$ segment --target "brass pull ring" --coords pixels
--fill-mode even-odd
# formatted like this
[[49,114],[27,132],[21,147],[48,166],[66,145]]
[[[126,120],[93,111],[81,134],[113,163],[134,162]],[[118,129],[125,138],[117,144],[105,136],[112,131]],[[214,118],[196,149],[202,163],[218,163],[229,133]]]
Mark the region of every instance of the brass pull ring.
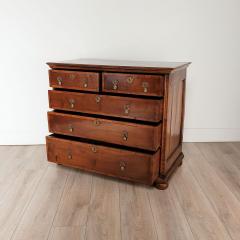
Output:
[[122,161],[120,163],[120,170],[123,171],[126,169],[126,163]]
[[99,103],[101,99],[101,97],[100,96],[96,96],[96,102]]
[[124,112],[125,114],[129,114],[130,110],[130,106],[131,105],[128,104],[124,105]]
[[128,139],[128,132],[127,131],[123,131],[123,133],[122,137],[124,141],[127,141]]
[[60,85],[61,87],[63,79],[61,78],[63,77],[59,76],[57,78],[58,85]]
[[118,88],[118,80],[113,80],[113,90],[117,90]]
[[73,99],[69,99],[70,108],[74,108],[75,104],[75,100]]

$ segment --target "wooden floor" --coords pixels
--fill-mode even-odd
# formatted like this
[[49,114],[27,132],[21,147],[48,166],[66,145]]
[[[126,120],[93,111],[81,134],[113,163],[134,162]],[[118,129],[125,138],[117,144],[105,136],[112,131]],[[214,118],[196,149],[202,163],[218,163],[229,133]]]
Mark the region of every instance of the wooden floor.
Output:
[[140,240],[144,239],[149,240],[184,240],[193,239],[206,240],[211,239],[222,240],[240,240],[240,143],[185,143],[184,148],[185,157],[183,164],[174,175],[167,190],[161,191],[154,188],[130,183],[87,173],[46,162],[45,146],[0,146],[0,240],[6,240],[10,239],[15,240],[74,240],[83,239],[98,240],[133,239]]

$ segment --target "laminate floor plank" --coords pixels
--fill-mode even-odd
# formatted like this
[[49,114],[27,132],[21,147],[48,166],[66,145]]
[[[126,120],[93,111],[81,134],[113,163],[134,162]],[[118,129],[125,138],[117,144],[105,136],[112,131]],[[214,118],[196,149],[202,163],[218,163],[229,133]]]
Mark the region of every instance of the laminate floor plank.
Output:
[[18,147],[8,147],[2,148],[2,150],[0,156],[0,198],[2,198],[9,188],[10,186],[17,177],[24,165],[25,159],[28,157],[25,155],[29,155],[29,152],[32,152],[33,148],[28,148],[20,146]]
[[238,167],[230,161],[228,161],[228,158],[219,151],[219,148],[216,148],[217,145],[213,143],[199,143],[195,145],[200,149],[200,150],[203,155],[208,162],[216,172],[217,174],[222,180],[226,185],[238,199],[240,202],[240,171]]
[[159,240],[193,240],[195,239],[193,235],[190,227],[187,221],[183,211],[179,203],[175,198],[176,197],[172,194],[173,189],[170,184],[170,187],[164,191],[160,191],[154,188],[148,188],[148,192],[150,203],[154,218],[158,237]]
[[[63,196],[61,200],[59,208],[53,223],[54,227],[66,227],[82,226],[86,227],[86,224],[91,195],[92,183],[92,175],[89,173],[78,171],[80,170],[72,169],[69,171],[69,175],[66,184],[64,188]],[[79,228],[73,228],[74,231]],[[61,228],[58,229],[61,231]],[[71,228],[70,229],[71,232]]]
[[210,202],[217,215],[223,223],[229,234],[233,240],[240,240],[240,203],[235,196],[216,173],[213,168],[206,160],[195,144],[188,144],[190,143],[184,145],[185,160],[185,164],[189,166],[194,176],[198,182],[206,196]]
[[187,164],[183,164],[174,175],[173,182],[172,180],[169,186],[174,188],[173,193],[175,195],[174,198],[179,201],[180,205],[181,206],[195,238],[200,240],[204,239],[209,240],[230,240],[231,238],[227,232],[223,224],[213,209],[211,204],[203,192],[197,181],[196,181]]
[[118,181],[110,178],[104,177],[97,175],[96,177],[94,174],[93,178],[91,198],[87,220],[86,232],[86,236],[85,236],[87,240],[117,240],[121,239],[120,222],[119,199],[119,190]]
[[58,207],[63,190],[67,177],[69,169],[55,165],[48,167],[46,172],[38,186],[35,193],[18,226],[12,239],[15,240],[43,240],[47,239],[50,230]]
[[85,240],[85,226],[81,227],[53,227],[49,236],[48,240]]
[[[28,152],[29,148],[23,148],[29,153],[32,152],[29,156],[29,165],[21,170],[18,175],[16,172],[16,178],[12,179],[11,184],[7,180],[6,183],[8,185],[8,191],[1,195],[0,202],[0,239],[6,240],[10,239],[20,221],[22,216],[30,201],[37,185],[47,168],[39,168],[33,159],[38,159],[40,155],[35,158],[35,151],[30,151]],[[16,147],[17,153],[21,153],[23,157],[27,157],[23,151],[19,151],[19,147]],[[18,160],[21,161],[21,157],[18,157]],[[18,164],[14,160],[12,163]],[[12,174],[10,178],[13,178]],[[31,168],[28,167],[31,165]]]
[[121,225],[122,239],[127,240],[134,239],[149,240],[149,239],[153,240],[157,239],[157,233],[153,216],[147,193],[148,193],[148,187],[144,186],[137,185],[133,183],[123,182],[122,181],[119,183],[120,191],[120,201],[121,221]]

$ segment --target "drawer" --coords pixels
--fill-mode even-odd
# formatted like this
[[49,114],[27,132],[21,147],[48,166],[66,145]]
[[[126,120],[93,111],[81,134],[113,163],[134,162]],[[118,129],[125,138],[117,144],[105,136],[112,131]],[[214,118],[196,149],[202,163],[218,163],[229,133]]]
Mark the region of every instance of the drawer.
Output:
[[58,70],[49,70],[49,78],[50,86],[54,88],[73,89],[80,90],[93,91],[98,92],[99,90],[99,73],[89,72],[72,71]]
[[111,73],[103,73],[103,92],[125,93],[128,94],[144,95],[153,96],[163,96],[163,92],[164,76],[160,75],[153,75],[133,74]]
[[152,126],[140,124],[130,123],[97,118],[82,116],[61,113],[53,112],[48,112],[49,131],[53,133],[61,134],[95,140],[132,147],[155,151],[159,148],[160,144],[161,132],[161,123],[157,126]]
[[49,104],[50,108],[62,110],[66,110],[87,113],[98,114],[118,117],[132,119],[154,122],[159,122],[162,118],[162,99],[157,100],[147,99],[132,98],[116,96],[111,96],[91,94],[80,93],[72,92],[68,92],[53,90],[49,90]]
[[148,184],[152,184],[157,177],[159,166],[160,151],[154,154],[149,154],[115,148],[102,146],[103,145],[93,145],[88,143],[76,141],[69,140],[50,136],[46,138],[47,146],[47,153],[49,161],[86,170],[104,174],[107,175],[135,181]]

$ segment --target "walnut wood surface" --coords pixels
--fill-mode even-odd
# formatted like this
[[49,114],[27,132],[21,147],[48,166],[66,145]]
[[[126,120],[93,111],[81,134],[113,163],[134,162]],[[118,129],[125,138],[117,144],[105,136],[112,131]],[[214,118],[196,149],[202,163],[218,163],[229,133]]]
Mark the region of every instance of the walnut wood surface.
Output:
[[47,152],[49,161],[69,166],[80,168],[86,170],[104,174],[111,176],[116,176],[120,178],[131,180],[147,184],[152,184],[157,177],[158,172],[157,169],[158,164],[160,155],[160,151],[157,151],[154,155],[135,152],[133,151],[123,150],[115,148],[100,146],[102,145],[94,145],[86,143],[76,141],[61,139],[53,137],[47,137]]
[[50,132],[60,134],[79,137],[94,140],[103,141],[116,144],[132,147],[155,151],[160,147],[161,124],[154,126],[116,121],[90,117],[67,114],[52,112],[48,112],[48,122]]
[[163,90],[164,76],[160,75],[135,74],[131,74],[109,73],[103,73],[102,77],[103,79],[103,86],[102,88],[103,92],[122,93],[133,94],[151,96],[163,96]]
[[72,71],[60,70],[49,70],[49,82],[50,86],[54,88],[73,89],[80,90],[93,91],[98,92],[99,90],[99,73],[89,72]]
[[[116,96],[111,96],[81,93],[50,90],[49,93],[49,107],[54,109],[65,110],[87,113],[98,114],[119,117],[124,118],[141,120],[146,121],[157,122],[161,121],[162,117],[162,100],[143,99],[122,97]],[[71,108],[71,104],[72,100],[74,103]]]

